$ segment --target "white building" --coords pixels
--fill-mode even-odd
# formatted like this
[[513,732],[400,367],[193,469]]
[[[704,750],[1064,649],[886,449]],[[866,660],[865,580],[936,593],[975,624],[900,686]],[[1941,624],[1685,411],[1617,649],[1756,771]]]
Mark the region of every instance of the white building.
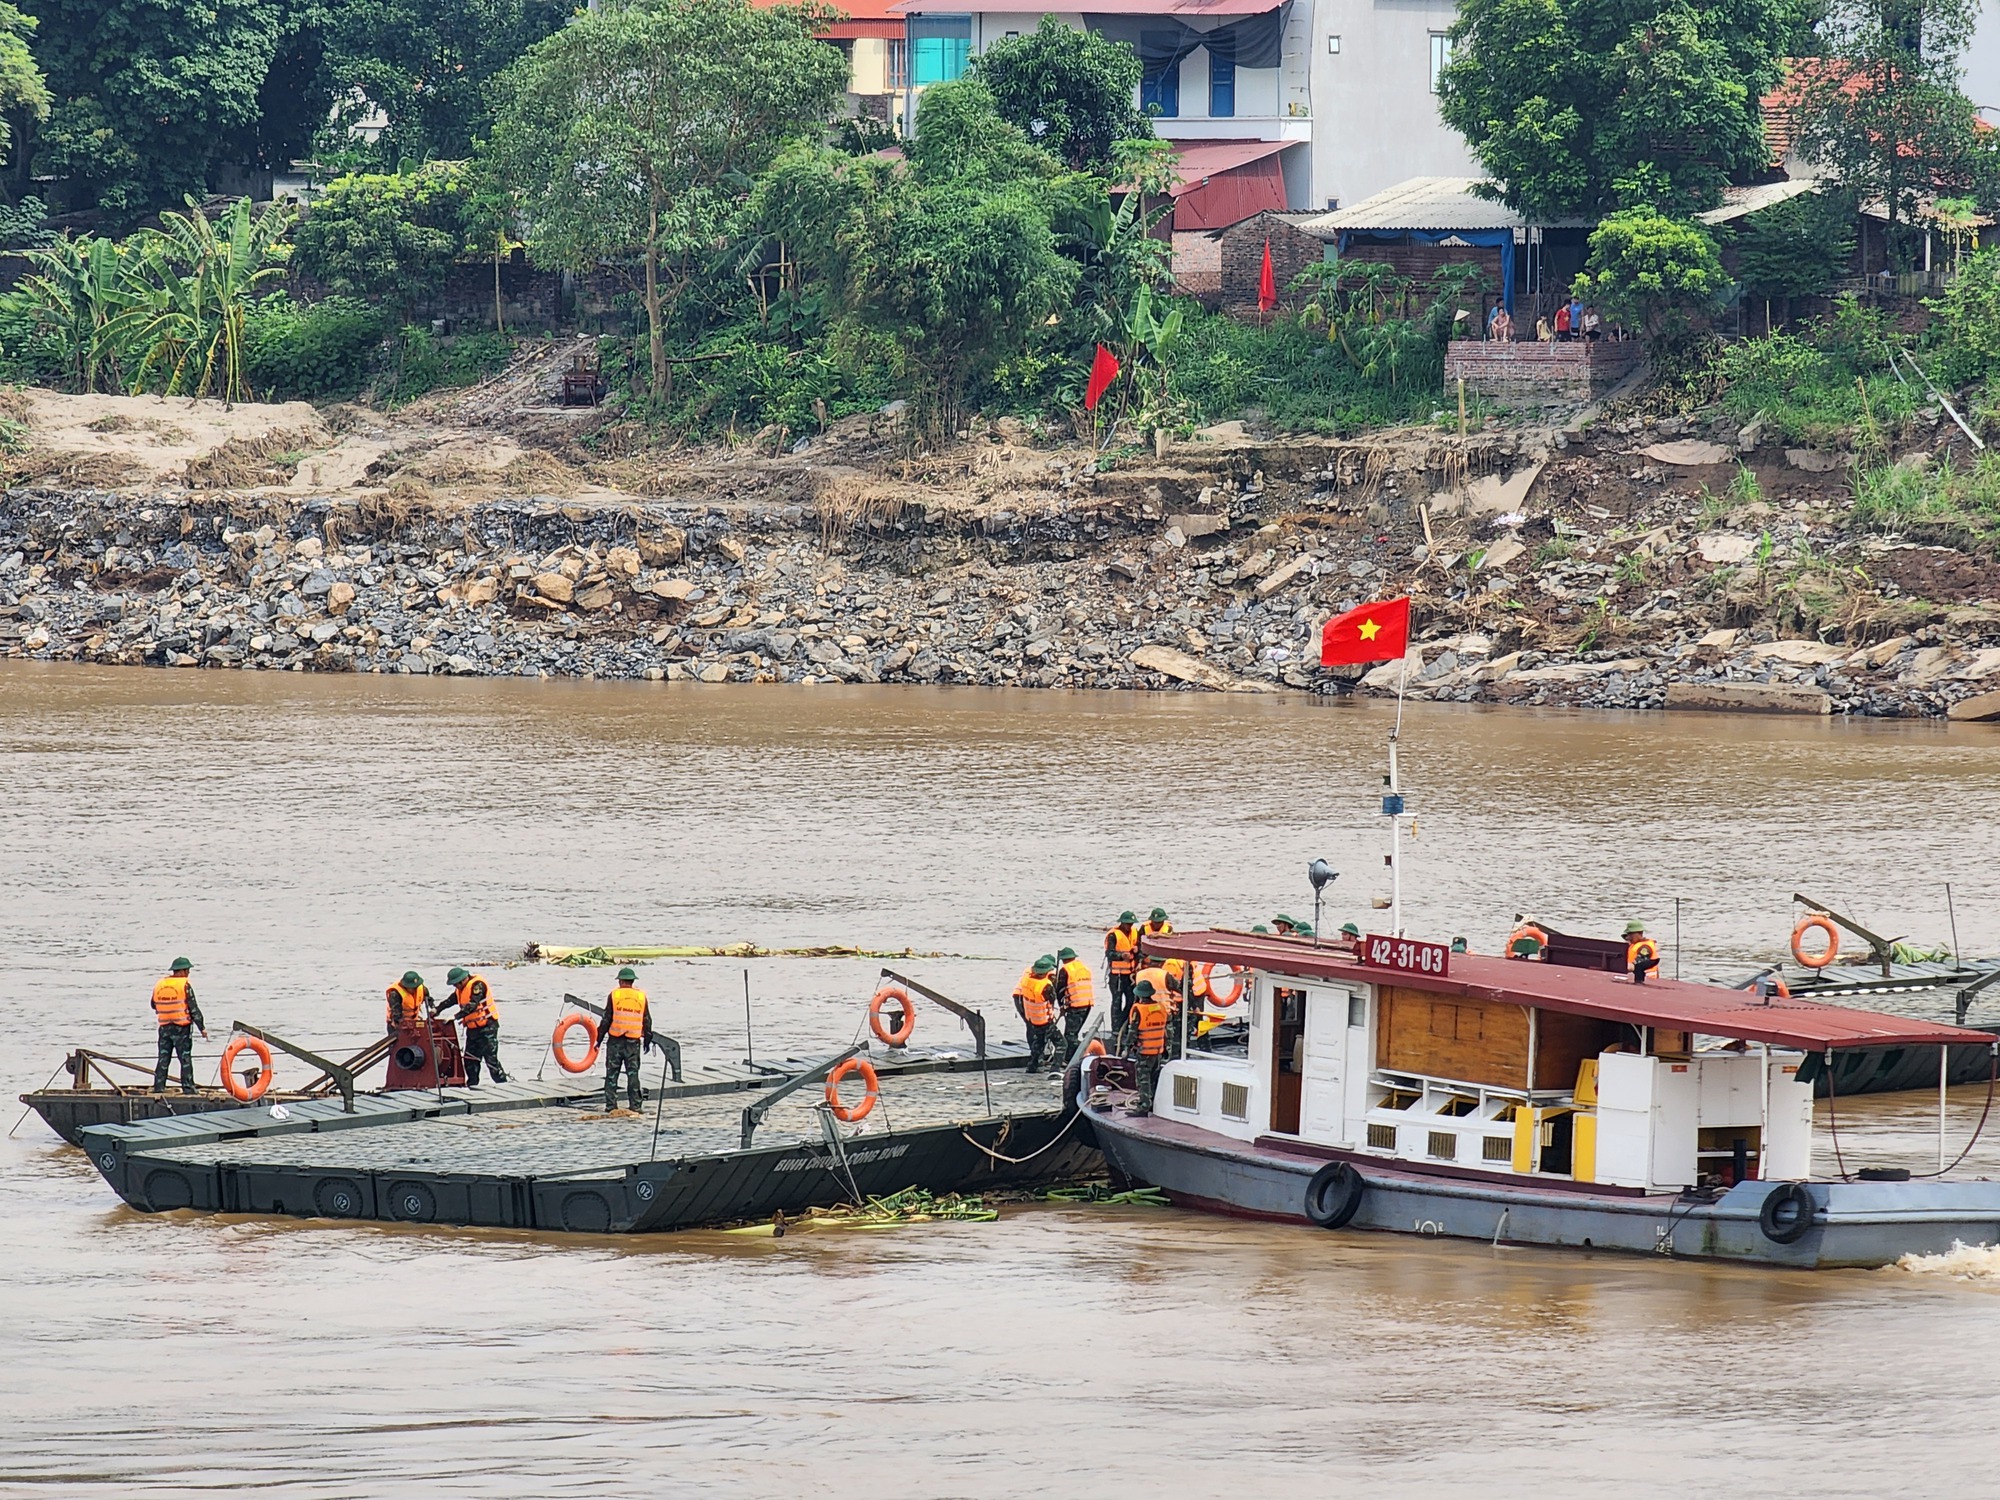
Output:
[[[1099,0],[1091,12],[1054,13],[1062,22],[1131,43],[1146,69],[1137,103],[1154,117],[1156,133],[1182,147],[1187,188],[1179,198],[1178,228],[1212,228],[1265,209],[1322,209],[1365,198],[1413,175],[1469,175],[1477,171],[1468,148],[1437,116],[1436,78],[1448,54],[1445,34],[1455,16],[1455,0]],[[889,8],[906,16],[909,81],[914,89],[961,76],[971,57],[1001,38],[1033,31],[1047,9],[1028,0],[976,0],[977,10],[949,0],[903,0]]]

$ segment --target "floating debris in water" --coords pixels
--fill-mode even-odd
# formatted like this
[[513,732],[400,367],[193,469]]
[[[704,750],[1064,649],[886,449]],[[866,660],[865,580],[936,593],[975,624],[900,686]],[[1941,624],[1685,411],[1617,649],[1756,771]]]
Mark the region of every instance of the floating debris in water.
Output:
[[999,1219],[999,1210],[986,1206],[982,1198],[950,1194],[938,1196],[923,1188],[909,1188],[886,1197],[870,1198],[864,1204],[810,1209],[800,1216],[777,1215],[771,1223],[743,1226],[726,1232],[742,1235],[780,1237],[799,1229],[886,1229],[933,1222],[989,1222]]
[[970,959],[978,956],[908,949],[870,950],[848,945],[827,945],[769,949],[747,942],[724,945],[681,945],[638,947],[566,947],[529,942],[523,955],[527,961],[574,967],[592,967],[670,959],[719,957],[739,959],[787,957],[818,958],[909,959]]
[[1157,1188],[1151,1186],[1116,1192],[1102,1183],[1052,1188],[1039,1195],[1046,1201],[1076,1203],[1169,1207],[1171,1201]]

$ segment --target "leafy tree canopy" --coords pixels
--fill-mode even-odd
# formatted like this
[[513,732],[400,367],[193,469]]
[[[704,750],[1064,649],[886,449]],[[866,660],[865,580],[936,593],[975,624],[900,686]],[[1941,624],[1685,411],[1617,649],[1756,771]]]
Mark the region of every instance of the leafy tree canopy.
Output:
[[238,156],[264,120],[262,90],[283,42],[295,29],[300,7],[291,0],[24,0],[23,9],[39,21],[32,49],[46,74],[52,106],[34,152],[35,171],[73,180],[86,198],[118,218],[206,190],[212,162]]
[[1847,273],[1855,245],[1853,204],[1843,196],[1805,193],[1745,218],[1736,232],[1737,275],[1747,292],[1764,298],[1821,295]]
[[521,188],[532,253],[544,261],[586,271],[605,258],[636,257],[643,260],[653,391],[664,397],[668,382],[661,309],[719,246],[727,220],[752,181],[790,142],[823,132],[847,80],[841,55],[813,36],[834,14],[816,6],[753,7],[742,0],[629,0],[586,13],[536,46],[504,75],[491,149],[500,178]]
[[324,50],[324,79],[344,118],[369,105],[381,108],[389,123],[377,145],[382,164],[467,157],[490,121],[489,92],[492,79],[528,49],[561,27],[577,7],[569,0],[342,0],[327,4],[321,33]]
[[434,162],[404,174],[354,174],[334,180],[317,199],[294,233],[300,267],[337,294],[393,301],[405,316],[440,289],[450,263],[467,247],[469,207],[473,186],[463,163]]
[[1655,353],[1670,352],[1701,331],[1728,300],[1732,285],[1721,265],[1715,242],[1701,226],[1666,217],[1650,207],[1616,212],[1601,222],[1590,238],[1587,274],[1577,280],[1578,294],[1595,301],[1609,318],[1641,331]]
[[1780,60],[1803,39],[1806,0],[1726,0],[1698,7],[1685,0],[1463,0],[1452,32],[1453,58],[1440,79],[1440,113],[1473,147],[1510,205],[1534,218],[1600,213],[1630,204],[1634,183],[1678,212],[1711,206],[1731,177],[1759,172],[1767,163],[1759,100],[1781,78]]
[[1152,125],[1134,103],[1142,78],[1142,65],[1130,45],[1066,25],[1052,16],[1043,16],[1036,32],[995,42],[971,62],[970,75],[987,87],[997,113],[1074,170],[1106,171],[1111,164],[1115,142],[1153,137]]

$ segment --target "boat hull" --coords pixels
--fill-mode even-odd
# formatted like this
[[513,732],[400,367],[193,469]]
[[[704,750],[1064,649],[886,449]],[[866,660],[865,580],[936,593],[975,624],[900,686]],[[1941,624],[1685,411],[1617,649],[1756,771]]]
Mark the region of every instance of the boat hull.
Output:
[[[176,1116],[211,1113],[231,1109],[237,1103],[222,1090],[210,1089],[194,1095],[127,1090],[58,1088],[25,1093],[18,1097],[70,1146],[81,1145],[81,1131],[94,1126],[132,1123]],[[259,1102],[263,1105],[298,1102],[303,1096],[294,1093],[272,1092]]]
[[1306,1185],[1331,1160],[1349,1160],[1367,1183],[1359,1207],[1345,1228],[1506,1243],[1721,1259],[1800,1268],[1877,1267],[1906,1255],[1947,1252],[1957,1245],[2000,1245],[2000,1182],[1809,1183],[1816,1210],[1812,1228],[1788,1245],[1763,1234],[1759,1210],[1776,1184],[1746,1181],[1706,1204],[1672,1195],[1519,1183],[1482,1175],[1446,1177],[1406,1169],[1404,1163],[1348,1152],[1239,1142],[1153,1116],[1134,1118],[1115,1105],[1087,1109],[1110,1166],[1134,1182],[1155,1185],[1179,1206],[1211,1212],[1308,1224]]

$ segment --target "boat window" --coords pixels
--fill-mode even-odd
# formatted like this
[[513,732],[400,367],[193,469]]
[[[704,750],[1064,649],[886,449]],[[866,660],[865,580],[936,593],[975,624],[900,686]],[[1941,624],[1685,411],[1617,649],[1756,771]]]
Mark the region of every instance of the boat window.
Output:
[[1367,1019],[1367,1001],[1363,996],[1350,993],[1348,1005],[1348,1024],[1350,1028],[1366,1027]]
[[1223,1083],[1220,1112],[1226,1118],[1247,1122],[1249,1097],[1249,1087],[1240,1083]]
[[1192,1111],[1198,1109],[1199,1081],[1195,1076],[1178,1073],[1174,1078],[1173,1103],[1177,1109]]
[[1457,1137],[1455,1133],[1431,1131],[1428,1137],[1428,1155],[1435,1159],[1452,1160],[1456,1158]]
[[1477,1107],[1477,1099],[1472,1096],[1457,1095],[1452,1097],[1435,1112],[1441,1115],[1450,1116],[1465,1116],[1473,1113]]
[[1379,1123],[1370,1123],[1367,1127],[1367,1143],[1369,1147],[1378,1149],[1395,1150],[1397,1145],[1397,1133],[1395,1125]]

